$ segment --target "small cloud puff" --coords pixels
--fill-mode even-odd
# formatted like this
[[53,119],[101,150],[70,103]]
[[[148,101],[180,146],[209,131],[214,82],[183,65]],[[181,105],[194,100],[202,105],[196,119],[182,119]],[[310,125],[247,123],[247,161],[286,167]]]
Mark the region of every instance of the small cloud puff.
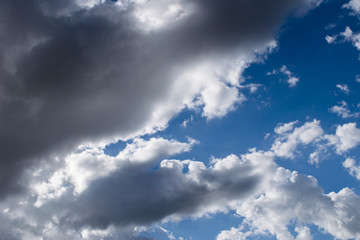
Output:
[[286,82],[288,83],[290,88],[292,88],[296,86],[300,79],[294,75],[291,71],[289,71],[286,65],[283,65],[279,70],[275,69],[271,72],[269,72],[265,75],[271,75],[282,74],[286,76],[287,76]]
[[349,95],[350,91],[350,90],[347,84],[337,84],[336,87],[346,94]]

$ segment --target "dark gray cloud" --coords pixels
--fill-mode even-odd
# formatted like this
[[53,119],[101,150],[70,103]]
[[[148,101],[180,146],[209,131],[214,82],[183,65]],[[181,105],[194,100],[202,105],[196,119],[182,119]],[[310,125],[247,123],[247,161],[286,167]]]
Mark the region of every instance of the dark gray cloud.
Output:
[[[128,224],[141,225],[146,225],[153,223],[173,214],[186,216],[195,213],[199,207],[203,207],[224,200],[238,199],[254,190],[262,176],[252,176],[243,172],[241,177],[234,178],[234,175],[225,176],[222,172],[221,176],[206,173],[200,178],[201,183],[196,184],[188,179],[181,173],[173,169],[161,169],[160,171],[152,173],[139,171],[127,171],[128,175],[121,172],[108,178],[96,182],[90,186],[89,191],[82,194],[73,212],[76,212],[78,220],[74,224],[89,225],[96,228],[104,228],[111,224],[128,225]],[[209,186],[213,187],[216,185],[215,189],[211,189]]]
[[37,216],[58,216],[60,223],[65,229],[70,228],[80,229],[89,227],[93,229],[105,229],[112,225],[120,227],[137,226],[148,226],[170,216],[183,217],[207,213],[212,207],[217,210],[226,210],[230,201],[243,199],[251,196],[263,187],[263,182],[267,177],[268,173],[273,171],[273,164],[262,163],[263,167],[258,168],[256,161],[242,161],[233,155],[208,168],[198,162],[170,160],[163,161],[159,169],[154,170],[152,165],[131,163],[125,164],[116,172],[106,177],[93,181],[85,191],[75,196],[68,192],[59,198],[47,200],[38,210]]
[[149,123],[152,114],[170,94],[169,90],[174,84],[174,76],[186,63],[195,62],[203,57],[218,56],[225,56],[235,49],[253,49],[271,40],[282,22],[290,13],[302,14],[319,1],[295,0],[297,1],[279,0],[269,2],[264,0],[242,1],[229,0],[223,1],[184,1],[183,4],[194,4],[194,13],[160,30],[145,32],[136,27],[133,13],[135,6],[122,9],[115,7],[113,2],[109,1],[91,8],[83,8],[76,6],[73,1],[19,0],[5,0],[0,3],[0,149],[0,183],[1,198],[22,188],[21,173],[39,159],[54,151],[61,152],[84,140],[103,137],[114,134],[123,136],[139,131],[154,123]]

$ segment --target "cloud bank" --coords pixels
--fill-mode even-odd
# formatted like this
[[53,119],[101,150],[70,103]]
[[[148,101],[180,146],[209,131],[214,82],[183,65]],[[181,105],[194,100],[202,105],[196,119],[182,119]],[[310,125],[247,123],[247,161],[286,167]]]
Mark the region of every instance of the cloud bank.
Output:
[[[360,238],[360,229],[357,223],[360,219],[360,197],[347,187],[337,192],[325,193],[314,177],[301,174],[278,166],[275,161],[277,157],[292,159],[300,145],[319,145],[319,139],[326,139],[339,136],[343,139],[351,139],[351,132],[340,133],[341,129],[356,127],[351,124],[340,126],[334,135],[324,134],[319,121],[315,120],[296,127],[294,122],[277,126],[275,130],[279,132],[279,128],[288,129],[277,136],[271,149],[267,151],[252,149],[247,153],[238,156],[231,154],[224,158],[215,158],[207,165],[200,161],[188,160],[178,160],[170,157],[190,150],[197,142],[191,139],[187,142],[154,138],[147,140],[140,139],[128,144],[118,155],[111,157],[104,154],[101,148],[88,146],[79,149],[58,162],[64,163],[61,167],[48,167],[45,163],[30,184],[33,190],[31,195],[1,204],[1,216],[4,220],[3,226],[8,226],[5,233],[9,235],[9,239],[35,239],[40,236],[49,239],[97,239],[101,236],[108,239],[134,239],[142,229],[159,222],[176,221],[189,217],[198,218],[221,212],[235,211],[238,216],[245,219],[238,228],[223,231],[218,235],[218,239],[245,239],[250,236],[265,235],[274,235],[278,239],[311,239],[311,232],[308,226],[313,225],[339,239]],[[359,171],[354,160],[348,159],[343,164],[354,177]],[[286,155],[278,153],[279,142],[289,147]],[[311,128],[320,130],[316,135],[309,132]],[[294,225],[295,237],[291,231],[291,225]],[[329,143],[329,149],[334,143]]]
[[[0,80],[0,113],[2,117],[0,125],[1,192],[3,197],[11,192],[18,191],[22,185],[22,172],[39,159],[48,157],[50,153],[61,153],[69,151],[84,141],[99,141],[105,139],[123,139],[163,129],[169,120],[184,107],[200,108],[206,118],[221,117],[246,99],[239,89],[241,69],[257,59],[258,54],[269,52],[277,29],[289,15],[301,16],[321,2],[313,0],[293,1],[226,1],[163,1],[159,0],[143,1],[59,1],[31,0],[26,2],[5,0],[0,3]],[[231,81],[226,77],[234,68],[237,73]],[[166,8],[169,12],[163,16],[156,14]]]

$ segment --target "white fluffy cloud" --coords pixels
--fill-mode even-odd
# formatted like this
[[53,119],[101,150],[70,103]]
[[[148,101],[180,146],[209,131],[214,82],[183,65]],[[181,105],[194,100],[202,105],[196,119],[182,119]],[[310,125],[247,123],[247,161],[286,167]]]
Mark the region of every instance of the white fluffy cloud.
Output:
[[355,159],[351,158],[347,158],[343,163],[344,168],[346,168],[350,174],[359,180],[360,180],[360,164],[356,164],[356,163]]
[[342,101],[337,104],[339,105],[336,105],[330,108],[329,111],[338,115],[338,116],[344,118],[342,119],[353,117],[358,117],[359,115],[359,113],[358,112],[354,113],[351,113],[346,102],[344,101]]
[[337,127],[335,135],[328,135],[325,137],[329,140],[330,144],[334,145],[338,154],[341,154],[359,145],[360,143],[360,129],[356,127],[356,123],[348,123]]
[[351,9],[354,13],[359,14],[360,12],[360,1],[358,0],[350,0],[347,4],[343,5],[343,7]]
[[302,127],[297,127],[292,131],[293,126],[297,122],[286,123],[288,124],[279,125],[274,131],[280,135],[275,141],[271,149],[278,157],[294,158],[295,156],[294,152],[297,146],[301,144],[309,144],[319,139],[323,134],[323,130],[320,126],[320,121],[315,119],[311,122],[306,122]]
[[[262,195],[255,199],[243,202],[236,208],[239,215],[245,216],[247,220],[251,222],[253,227],[272,233],[280,240],[284,240],[295,239],[290,233],[287,226],[296,220],[296,224],[314,224],[339,239],[360,238],[360,229],[356,222],[360,219],[360,210],[358,206],[360,199],[352,190],[345,188],[337,193],[324,194],[322,189],[318,185],[316,179],[310,176],[306,176],[282,168],[278,168],[270,186]],[[300,233],[296,239],[311,239],[308,229],[302,229],[298,226],[296,231]]]
[[292,122],[281,124],[279,124],[274,130],[275,133],[279,135],[284,134],[288,132],[293,130],[294,126],[294,125],[298,123],[298,121],[294,121]]
[[350,92],[350,90],[347,84],[337,84],[336,87],[346,94],[348,95]]

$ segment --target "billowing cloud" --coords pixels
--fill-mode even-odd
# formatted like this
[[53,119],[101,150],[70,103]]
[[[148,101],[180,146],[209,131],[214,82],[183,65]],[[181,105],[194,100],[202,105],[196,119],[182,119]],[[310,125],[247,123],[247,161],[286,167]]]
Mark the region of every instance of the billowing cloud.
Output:
[[327,135],[326,137],[329,141],[330,144],[334,145],[338,154],[341,154],[359,145],[360,143],[360,129],[356,127],[356,123],[348,123],[346,124],[337,126],[336,133],[335,135]]
[[[195,218],[232,210],[245,219],[239,228],[233,228],[219,233],[218,239],[245,239],[250,236],[273,235],[278,239],[312,239],[309,226],[313,225],[339,239],[360,238],[360,229],[357,223],[360,218],[360,197],[347,187],[338,192],[325,193],[314,177],[301,174],[278,166],[275,161],[278,154],[277,147],[266,151],[252,149],[247,153],[238,156],[231,154],[224,158],[213,158],[207,166],[201,161],[172,159],[168,157],[191,150],[196,141],[181,142],[159,138],[153,138],[146,140],[139,138],[126,146],[117,156],[111,157],[103,154],[101,146],[83,146],[70,155],[54,161],[54,165],[58,164],[58,170],[48,173],[49,162],[45,162],[33,178],[31,194],[21,198],[16,198],[0,205],[1,215],[9,228],[5,233],[17,239],[30,239],[40,237],[51,239],[97,239],[101,237],[112,239],[137,239],[138,233],[158,222],[177,221],[190,216]],[[274,146],[280,141],[295,145],[287,150],[287,155],[292,156],[299,145],[311,144],[323,133],[319,121],[315,120],[297,127],[293,126],[297,121],[276,126],[278,132],[280,127],[286,128],[275,141]],[[294,225],[295,237],[292,233],[290,225]],[[88,164],[84,164],[84,158],[88,159]],[[350,168],[355,165],[345,164]],[[61,194],[54,194],[60,189]]]
[[[24,184],[21,173],[35,162],[52,154],[66,154],[84,141],[124,139],[165,128],[169,120],[185,106],[200,108],[206,118],[220,117],[232,110],[245,99],[236,80],[240,76],[231,74],[231,81],[225,80],[219,72],[225,71],[229,63],[242,62],[241,66],[256,61],[261,54],[270,51],[273,45],[274,33],[290,13],[300,16],[319,4],[321,0],[271,1],[196,1],[178,0],[124,1],[92,0],[64,1],[30,0],[25,2],[18,0],[5,0],[0,2],[0,113],[2,117],[0,122],[1,196],[5,197],[10,192],[18,191]],[[235,66],[237,74],[241,74],[241,68]]]
[[320,121],[315,119],[311,122],[306,122],[303,126],[295,128],[292,132],[293,126],[296,122],[291,122],[286,124],[280,125],[275,128],[275,132],[279,134],[279,137],[277,138],[272,146],[272,150],[276,155],[280,157],[293,158],[295,157],[294,152],[298,145],[303,144],[309,144],[317,140],[320,140],[324,132],[320,125]]
[[[360,198],[350,188],[345,188],[337,193],[333,192],[325,194],[314,178],[310,176],[307,176],[281,168],[278,168],[271,184],[267,190],[258,198],[242,202],[236,208],[239,215],[244,216],[251,225],[265,232],[268,231],[276,236],[278,240],[294,239],[287,226],[294,220],[298,224],[310,223],[316,225],[338,239],[351,239],[360,237],[360,230],[357,223],[360,217],[360,210],[357,206],[360,202]],[[296,239],[311,239],[309,229],[297,227],[298,235]]]
[[347,169],[350,174],[359,180],[360,180],[360,167],[359,163],[357,166],[355,159],[351,158],[347,158],[343,163],[343,167]]
[[360,12],[360,1],[358,0],[350,0],[348,3],[343,5],[343,7],[350,9],[356,14],[359,14]]

